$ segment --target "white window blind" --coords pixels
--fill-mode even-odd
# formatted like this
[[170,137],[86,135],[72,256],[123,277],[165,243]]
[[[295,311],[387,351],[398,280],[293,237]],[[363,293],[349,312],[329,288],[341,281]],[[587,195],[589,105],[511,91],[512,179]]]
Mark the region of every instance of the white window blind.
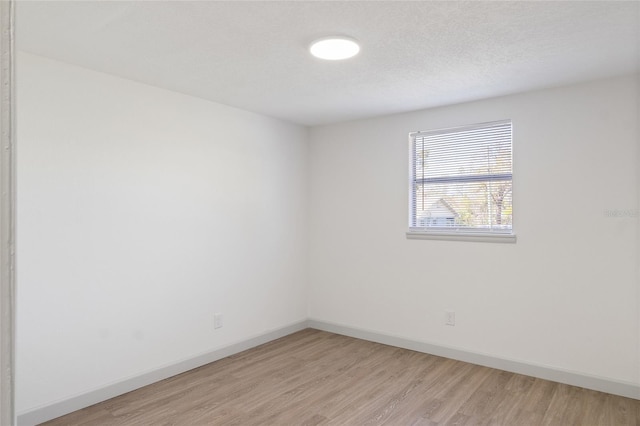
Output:
[[410,146],[411,175],[410,182],[410,232],[449,232],[511,234],[513,217],[512,194],[512,125],[510,120],[484,123],[454,128],[410,133]]

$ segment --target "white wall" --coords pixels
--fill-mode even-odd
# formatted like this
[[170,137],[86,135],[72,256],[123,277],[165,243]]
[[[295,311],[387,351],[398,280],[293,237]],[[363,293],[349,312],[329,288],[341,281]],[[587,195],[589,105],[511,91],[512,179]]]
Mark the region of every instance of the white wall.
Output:
[[[310,315],[312,319],[548,367],[630,383],[639,383],[638,275],[638,218],[631,213],[623,217],[607,217],[605,210],[638,210],[638,77],[627,77],[355,122],[318,127],[311,130]],[[500,244],[406,239],[408,208],[408,132],[512,118],[514,133],[514,224],[518,239],[517,244]],[[444,309],[456,311],[456,327],[444,326]]]
[[[311,129],[309,145],[307,129],[273,119],[22,53],[18,59],[18,367],[17,412],[29,411],[310,317],[319,320],[619,381],[640,383],[640,300],[637,265],[639,229],[637,216],[608,217],[604,211],[639,209],[639,79],[629,77]],[[514,216],[518,244],[502,244],[407,240],[408,132],[509,118],[514,123]],[[457,326],[444,326],[444,309],[456,310]],[[224,328],[213,331],[213,312],[225,314]]]
[[[273,119],[22,53],[18,58],[18,241],[17,412],[23,412],[70,397],[306,319],[307,225],[307,129]],[[213,331],[213,313],[224,314],[224,327]]]

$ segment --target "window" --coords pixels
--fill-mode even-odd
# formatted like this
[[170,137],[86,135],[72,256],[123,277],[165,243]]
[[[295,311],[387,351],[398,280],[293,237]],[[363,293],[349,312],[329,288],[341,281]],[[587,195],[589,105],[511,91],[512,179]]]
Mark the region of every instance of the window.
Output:
[[410,133],[410,159],[411,163],[409,237],[413,238],[450,236],[455,239],[516,241],[512,232],[513,214],[512,198],[513,194],[512,177],[512,125],[510,119],[461,127]]

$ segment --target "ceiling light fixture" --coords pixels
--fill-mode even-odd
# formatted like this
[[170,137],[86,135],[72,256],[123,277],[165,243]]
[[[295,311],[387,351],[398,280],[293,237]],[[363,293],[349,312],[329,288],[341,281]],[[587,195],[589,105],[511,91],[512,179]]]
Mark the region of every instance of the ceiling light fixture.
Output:
[[328,60],[339,60],[351,58],[360,52],[360,47],[354,39],[348,37],[338,36],[333,36],[331,37],[325,37],[315,41],[311,44],[309,50],[312,55],[318,58]]

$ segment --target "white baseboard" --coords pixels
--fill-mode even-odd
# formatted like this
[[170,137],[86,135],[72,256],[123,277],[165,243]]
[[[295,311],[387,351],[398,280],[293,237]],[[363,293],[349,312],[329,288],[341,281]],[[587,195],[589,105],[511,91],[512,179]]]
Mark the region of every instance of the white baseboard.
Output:
[[640,385],[629,382],[618,381],[542,365],[539,365],[477,353],[455,348],[442,346],[391,335],[382,334],[377,332],[313,319],[309,319],[308,326],[312,328],[393,346],[444,357],[493,368],[580,387],[635,399],[640,400]]
[[241,342],[236,343],[214,351],[206,353],[149,371],[134,377],[129,378],[49,405],[18,414],[16,423],[20,426],[32,426],[61,416],[140,388],[190,370],[282,337],[307,328],[307,321],[301,321],[284,327],[270,331]]
[[187,371],[307,328],[311,328],[416,351],[458,360],[489,367],[608,393],[640,400],[640,385],[629,382],[616,381],[551,367],[502,358],[484,354],[412,340],[405,338],[313,319],[292,324],[219,349],[171,364],[67,399],[19,414],[16,421],[19,426],[32,426],[61,416]]

